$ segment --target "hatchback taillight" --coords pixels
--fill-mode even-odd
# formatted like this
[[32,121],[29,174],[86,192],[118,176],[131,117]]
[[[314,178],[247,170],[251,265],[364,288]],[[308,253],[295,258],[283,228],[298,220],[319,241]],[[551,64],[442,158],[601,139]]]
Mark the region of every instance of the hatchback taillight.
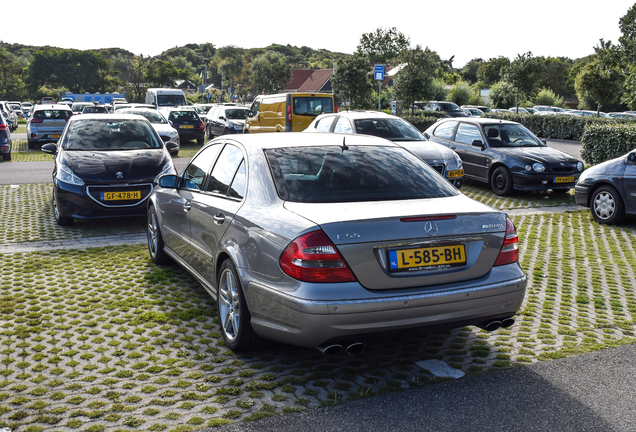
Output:
[[30,123],[34,124],[32,123],[43,123],[43,119],[41,118],[32,118],[30,122]]
[[1,124],[0,125],[0,130],[8,130],[7,125],[3,123]]
[[199,126],[199,130],[205,130],[205,126],[203,122],[201,122]]
[[511,219],[506,218],[506,230],[504,242],[497,258],[494,264],[496,266],[504,265],[517,262],[519,258],[518,243],[518,234],[515,226]]
[[322,230],[317,230],[306,234],[294,240],[282,253],[279,262],[282,269],[286,274],[296,279],[307,282],[331,283],[338,282],[352,282],[356,280],[348,265],[335,246]]

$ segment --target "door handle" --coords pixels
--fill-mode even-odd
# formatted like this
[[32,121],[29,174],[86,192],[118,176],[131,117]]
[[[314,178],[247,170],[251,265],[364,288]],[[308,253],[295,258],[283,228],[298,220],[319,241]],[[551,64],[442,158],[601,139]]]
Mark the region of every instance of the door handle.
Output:
[[183,211],[187,213],[188,212],[191,210],[191,203],[189,202],[185,202],[187,203],[184,203],[183,207]]
[[213,218],[213,219],[215,223],[220,225],[224,223],[225,217],[225,215],[221,213],[217,213]]

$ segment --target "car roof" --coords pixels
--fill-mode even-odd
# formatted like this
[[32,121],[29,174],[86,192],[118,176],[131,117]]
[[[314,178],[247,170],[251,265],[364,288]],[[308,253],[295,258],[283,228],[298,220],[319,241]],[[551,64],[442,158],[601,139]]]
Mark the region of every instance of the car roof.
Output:
[[383,112],[369,110],[365,111],[351,110],[353,111],[340,111],[336,113],[323,113],[318,117],[337,116],[341,116],[353,119],[383,118],[400,118]]
[[140,120],[147,121],[147,119],[141,115],[131,114],[119,114],[117,113],[109,114],[96,113],[89,116],[79,115],[72,116],[69,120],[69,122],[86,121],[90,121],[107,120],[113,122],[121,120]]
[[71,109],[68,105],[64,104],[59,104],[55,103],[57,104],[39,104],[35,106],[35,110],[41,109],[40,110],[52,109],[56,109],[67,110],[71,111]]
[[520,124],[520,123],[512,121],[496,119],[491,118],[475,117],[461,117],[459,118],[444,118],[437,121],[436,124],[444,122],[452,121],[473,123],[482,125],[485,124],[501,123],[502,124]]
[[388,140],[371,136],[354,134],[320,133],[315,134],[299,132],[280,133],[246,134],[219,137],[209,143],[228,140],[235,140],[250,148],[270,149],[279,148],[301,147],[324,146],[331,146],[354,145],[396,147],[400,146]]

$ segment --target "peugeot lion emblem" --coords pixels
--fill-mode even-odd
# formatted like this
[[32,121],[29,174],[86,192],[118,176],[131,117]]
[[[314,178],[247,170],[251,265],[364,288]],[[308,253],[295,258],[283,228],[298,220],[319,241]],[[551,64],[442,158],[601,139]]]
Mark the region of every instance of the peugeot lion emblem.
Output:
[[119,179],[123,179],[123,173],[121,172],[117,172],[116,174],[116,178]]
[[438,232],[438,227],[435,223],[431,222],[427,222],[425,225],[425,232],[430,236],[435,236]]

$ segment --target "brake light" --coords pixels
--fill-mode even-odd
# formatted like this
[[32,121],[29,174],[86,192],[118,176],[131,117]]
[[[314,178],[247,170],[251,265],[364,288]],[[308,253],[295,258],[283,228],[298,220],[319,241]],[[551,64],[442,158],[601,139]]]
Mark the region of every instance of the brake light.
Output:
[[8,129],[6,124],[2,123],[1,125],[0,123],[0,130],[6,130]]
[[292,109],[291,105],[288,105],[287,108],[287,121],[291,123],[292,121]]
[[32,118],[30,122],[33,123],[43,123],[43,119],[41,118]]
[[506,216],[506,230],[504,242],[497,258],[494,264],[496,266],[504,265],[517,262],[519,258],[518,243],[518,235],[514,223]]
[[317,230],[306,234],[294,240],[282,253],[279,262],[282,269],[286,274],[296,279],[307,282],[327,283],[332,282],[352,282],[357,280],[336,247],[322,230]]
[[199,126],[199,130],[205,130],[205,126],[204,123],[201,122]]
[[336,104],[334,107],[334,112],[337,113],[338,113],[338,107]]

